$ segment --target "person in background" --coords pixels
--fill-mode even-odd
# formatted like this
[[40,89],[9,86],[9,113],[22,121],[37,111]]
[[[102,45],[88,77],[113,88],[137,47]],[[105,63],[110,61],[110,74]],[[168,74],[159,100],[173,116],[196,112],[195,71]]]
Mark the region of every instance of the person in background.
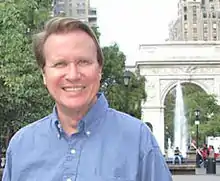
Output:
[[51,19],[46,25],[44,31],[37,35],[34,40],[34,50],[37,62],[42,72],[44,84],[55,102],[54,108],[51,114],[23,128],[16,133],[11,140],[7,152],[7,160],[3,175],[3,181],[50,181],[96,181],[119,180],[146,181],[171,181],[172,177],[156,140],[148,127],[141,121],[129,115],[110,108],[104,94],[99,91],[102,74],[102,70],[104,62],[101,48],[94,34],[87,24],[72,18],[64,17]]
[[208,149],[207,144],[204,144],[202,150],[201,151],[203,160],[205,161],[207,158],[209,154],[209,150]]
[[213,145],[209,145],[208,151],[209,153],[208,157],[211,158],[215,158],[215,153]]
[[176,162],[177,159],[180,165],[182,162],[181,153],[179,149],[179,147],[176,147],[174,151],[174,152],[173,164],[177,163]]

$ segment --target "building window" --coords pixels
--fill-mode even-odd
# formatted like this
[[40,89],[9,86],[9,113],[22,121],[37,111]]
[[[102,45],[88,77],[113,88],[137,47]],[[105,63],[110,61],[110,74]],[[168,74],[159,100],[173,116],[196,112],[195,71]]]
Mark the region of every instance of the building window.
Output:
[[59,11],[62,11],[62,13],[65,9],[64,5],[62,4],[61,3],[58,7]]
[[197,33],[197,28],[193,28],[193,33]]
[[216,18],[216,15],[213,11],[212,16],[212,18]]
[[195,12],[193,12],[193,17],[197,17],[197,13]]
[[184,12],[187,12],[187,8],[188,7],[184,6]]
[[196,24],[197,22],[197,18],[193,17],[193,24]]
[[85,15],[85,9],[77,9],[77,14],[80,15]]
[[204,33],[208,33],[208,28],[204,28],[203,31]]
[[72,9],[69,9],[69,15],[72,16]]
[[198,37],[193,37],[193,41],[197,41],[198,39]]
[[184,15],[184,20],[187,20],[187,15]]
[[203,12],[203,18],[207,18],[207,13],[205,12]]
[[195,6],[193,6],[193,11],[196,11],[197,7]]
[[215,23],[214,22],[212,26],[214,31],[215,30],[217,29],[217,24]]
[[213,39],[214,41],[217,40],[217,36],[215,35],[213,35]]

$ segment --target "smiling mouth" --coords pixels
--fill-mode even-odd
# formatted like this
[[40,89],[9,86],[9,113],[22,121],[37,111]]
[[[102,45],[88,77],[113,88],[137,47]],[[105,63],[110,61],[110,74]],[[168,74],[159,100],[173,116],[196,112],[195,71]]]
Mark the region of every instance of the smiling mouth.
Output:
[[83,87],[66,87],[62,88],[64,91],[69,92],[80,92],[85,89],[84,85]]

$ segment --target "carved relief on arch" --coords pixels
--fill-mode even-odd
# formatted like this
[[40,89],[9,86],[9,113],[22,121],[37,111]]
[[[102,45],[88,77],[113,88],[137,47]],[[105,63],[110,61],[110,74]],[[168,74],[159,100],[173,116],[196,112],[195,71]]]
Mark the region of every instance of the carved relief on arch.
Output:
[[147,102],[153,101],[155,99],[156,95],[156,89],[157,89],[155,84],[156,82],[155,78],[153,77],[151,77],[145,76],[145,81],[146,79],[145,84],[145,88],[147,95]]
[[186,66],[180,66],[179,69],[184,73],[190,74],[195,72],[198,68],[197,66],[193,65],[188,65]]
[[160,102],[162,106],[164,103],[165,98],[167,94],[171,88],[172,87],[176,84],[177,80],[164,79],[160,79]]

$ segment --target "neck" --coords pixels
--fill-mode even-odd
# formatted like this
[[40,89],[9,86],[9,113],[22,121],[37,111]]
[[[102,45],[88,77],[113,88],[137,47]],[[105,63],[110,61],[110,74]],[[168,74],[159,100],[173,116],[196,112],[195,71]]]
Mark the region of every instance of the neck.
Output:
[[63,129],[67,135],[72,135],[74,133],[78,132],[77,125],[78,127],[78,122],[83,118],[84,114],[80,111],[73,111],[70,113],[66,111],[61,109],[57,107],[58,115],[60,122],[61,125]]
[[84,108],[80,108],[73,110],[75,109],[68,109],[62,106],[57,104],[57,111],[58,117],[60,121],[60,123],[63,129],[67,135],[71,135],[78,132],[78,129],[77,129],[79,121],[85,116],[92,105],[96,102],[97,98],[95,98],[91,103],[85,106],[82,107]]

